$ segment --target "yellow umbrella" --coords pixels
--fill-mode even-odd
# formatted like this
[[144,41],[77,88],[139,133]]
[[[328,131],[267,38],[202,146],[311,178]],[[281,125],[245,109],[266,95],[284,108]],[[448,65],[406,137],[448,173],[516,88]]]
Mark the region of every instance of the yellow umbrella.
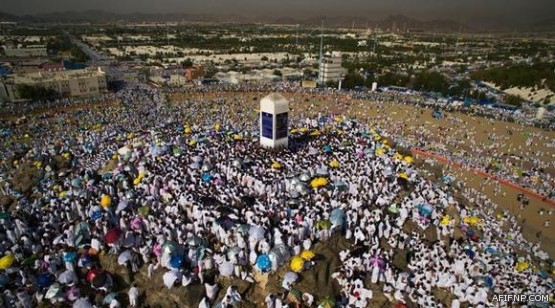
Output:
[[527,262],[519,261],[517,264],[515,269],[520,272],[521,271],[523,271],[529,268],[529,264]]
[[193,139],[189,141],[189,145],[191,146],[195,146],[197,142],[195,142],[197,141]]
[[403,156],[402,155],[398,153],[399,154],[396,154],[394,158],[397,160],[402,160],[403,158]]
[[378,149],[375,151],[376,156],[377,155],[381,155],[385,154],[385,150],[382,148]]
[[448,215],[445,216],[444,215],[440,223],[441,226],[447,226],[452,220],[452,218]]
[[478,217],[474,216],[469,216],[471,217],[466,217],[462,220],[466,223],[470,225],[481,225],[481,221]]
[[316,256],[314,252],[310,250],[303,250],[300,255],[302,259],[307,260],[311,260]]
[[115,160],[117,160],[119,156],[117,155],[119,154],[114,154],[113,156],[112,154],[112,159]]
[[143,176],[144,178],[144,173],[138,173],[140,174],[136,177],[138,178],[135,178],[133,182],[135,184],[133,185],[138,185],[142,180]]
[[67,160],[70,159],[71,155],[70,157],[70,153],[63,153],[62,156],[64,158]]
[[134,133],[130,133],[127,135],[127,139],[133,139],[135,137]]
[[298,130],[301,132],[307,132],[308,130],[308,128],[304,127],[303,127]]
[[216,123],[214,127],[215,131],[219,131],[220,129],[220,124],[217,123],[217,125]]
[[238,134],[234,134],[233,137],[234,140],[241,140],[243,139],[242,135]]
[[496,215],[496,218],[500,220],[501,218],[502,220],[503,215],[500,213]]
[[13,255],[12,254],[8,254],[1,258],[0,259],[0,269],[4,270],[8,268],[13,264],[15,259]]
[[290,132],[292,133],[296,133],[300,130],[296,129],[291,129]]
[[409,164],[413,163],[414,160],[413,159],[411,156],[405,156],[404,159],[405,162]]
[[105,195],[102,195],[100,204],[101,204],[102,207],[105,208],[109,207],[111,204],[111,197],[109,195],[103,194]]
[[335,160],[333,160],[328,164],[333,168],[339,168],[340,165],[338,161],[334,159]]
[[188,126],[186,126],[184,130],[185,133],[187,134],[191,134],[192,132],[191,128]]
[[400,173],[398,177],[405,179],[408,179],[408,175],[405,173]]
[[313,179],[310,184],[311,187],[316,188],[320,187],[325,186],[328,184],[328,180],[326,178],[322,177],[318,177],[318,178]]
[[59,193],[59,197],[62,198],[67,196],[68,192],[69,191],[63,191]]
[[312,132],[309,134],[312,136],[317,136],[321,134],[322,133],[318,130],[316,130]]
[[304,266],[304,264],[305,260],[300,256],[296,256],[292,258],[290,262],[290,269],[294,272],[301,272]]
[[281,163],[277,162],[273,162],[271,166],[272,169],[280,169],[282,167]]

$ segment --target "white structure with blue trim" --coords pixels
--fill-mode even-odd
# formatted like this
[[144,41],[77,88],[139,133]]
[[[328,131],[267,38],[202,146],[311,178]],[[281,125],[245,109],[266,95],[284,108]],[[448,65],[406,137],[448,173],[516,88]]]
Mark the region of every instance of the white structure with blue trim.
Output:
[[289,132],[288,123],[289,103],[281,94],[273,93],[261,99],[260,104],[260,119],[259,123],[260,131],[260,146],[267,148],[275,148],[288,147],[288,136]]

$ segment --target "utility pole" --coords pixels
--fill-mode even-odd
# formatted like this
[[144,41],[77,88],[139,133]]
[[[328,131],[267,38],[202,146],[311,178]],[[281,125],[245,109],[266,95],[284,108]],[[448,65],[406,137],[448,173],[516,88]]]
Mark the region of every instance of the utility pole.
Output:
[[318,66],[319,72],[318,78],[320,84],[323,84],[322,68],[323,62],[323,32],[325,16],[322,16],[321,25],[321,36],[319,54],[319,68]]

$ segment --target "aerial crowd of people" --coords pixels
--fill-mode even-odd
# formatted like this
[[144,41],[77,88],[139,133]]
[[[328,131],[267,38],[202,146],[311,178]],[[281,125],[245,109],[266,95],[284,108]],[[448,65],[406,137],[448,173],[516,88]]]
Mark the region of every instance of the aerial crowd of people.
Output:
[[[242,98],[226,98],[225,92],[306,91],[287,83],[253,86],[203,86],[188,91],[222,94],[170,103],[165,92],[140,83],[130,83],[124,90],[101,99],[116,103],[73,109],[55,108],[46,115],[32,115],[3,123],[0,182],[3,198],[0,216],[0,283],[6,307],[32,307],[42,303],[79,307],[140,305],[139,295],[148,287],[135,281],[141,274],[170,289],[200,284],[205,286],[198,300],[199,307],[237,307],[249,300],[234,283],[222,289],[221,277],[257,283],[261,274],[272,273],[280,276],[280,291],[266,293],[263,305],[280,308],[285,305],[366,307],[381,294],[392,304],[434,307],[491,307],[493,294],[553,294],[553,262],[537,243],[525,239],[515,216],[499,207],[480,191],[459,182],[433,182],[425,178],[410,155],[401,155],[390,143],[435,152],[526,186],[554,200],[554,179],[544,170],[555,166],[541,159],[545,153],[531,153],[522,148],[512,150],[531,162],[526,177],[515,175],[512,169],[485,156],[486,151],[494,152],[503,141],[492,138],[490,146],[462,155],[445,150],[438,141],[420,130],[420,138],[401,137],[403,127],[385,115],[368,122],[320,110],[320,117],[292,113],[289,149],[270,151],[259,147],[257,114],[242,108]],[[338,296],[324,296],[314,288],[299,287],[305,273],[326,265],[317,250],[331,241],[341,242],[340,263],[329,275],[340,290]],[[385,93],[363,94],[351,93],[350,99],[368,99],[378,106],[386,104],[426,104],[420,97]],[[126,289],[122,291],[117,272],[103,268],[103,258],[113,258],[125,274]],[[530,142],[549,142],[542,134],[529,135]],[[325,92],[333,100],[345,101],[344,93]],[[445,290],[450,294],[440,299],[437,290]],[[456,143],[445,136],[444,143]]]

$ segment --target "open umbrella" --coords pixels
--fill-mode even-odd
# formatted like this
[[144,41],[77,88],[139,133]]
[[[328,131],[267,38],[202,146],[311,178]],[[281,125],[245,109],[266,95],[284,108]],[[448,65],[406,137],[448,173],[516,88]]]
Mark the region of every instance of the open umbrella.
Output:
[[45,296],[46,299],[51,299],[56,297],[60,294],[61,288],[61,286],[57,283],[53,283],[49,288]]
[[121,235],[121,230],[118,228],[112,228],[105,234],[104,239],[106,243],[111,244],[116,243],[119,239]]
[[333,296],[329,295],[325,297],[318,303],[318,308],[335,308],[335,304],[336,302]]
[[52,275],[51,275],[48,273],[44,273],[36,276],[36,282],[38,287],[42,288],[46,288],[50,286],[54,282],[53,279]]
[[302,173],[299,177],[299,181],[300,180],[304,182],[308,182],[311,178],[311,175],[310,174],[305,172],[306,173]]
[[299,277],[299,275],[297,273],[289,271],[290,272],[285,273],[284,278],[283,276],[283,281],[289,282],[287,283],[290,284],[297,281]]
[[85,298],[80,298],[75,301],[73,305],[73,308],[91,308],[93,307],[91,303],[89,302],[88,298],[84,297]]
[[104,271],[103,271],[98,274],[92,279],[92,286],[96,288],[101,288],[105,286],[108,281],[109,277],[108,278],[108,273]]
[[12,254],[8,254],[0,258],[0,269],[4,270],[8,268],[14,263],[15,259],[13,255]]
[[256,226],[254,226],[250,227],[249,232],[249,237],[257,241],[263,239],[264,239],[265,231],[265,230],[263,227],[254,225]]
[[118,264],[123,266],[126,265],[127,262],[131,260],[132,257],[131,252],[130,250],[125,250],[119,255],[117,260]]
[[64,262],[71,262],[75,261],[77,257],[77,253],[75,252],[65,252],[62,258]]
[[255,264],[257,268],[263,272],[267,271],[271,269],[271,261],[268,255],[269,254],[262,254],[257,257],[256,262]]
[[86,280],[89,282],[92,282],[95,277],[103,271],[101,270],[96,268],[94,269],[89,270],[86,276]]
[[184,259],[183,255],[177,254],[175,254],[171,256],[170,261],[169,263],[172,268],[178,269],[182,267],[184,263]]
[[329,220],[332,224],[334,226],[341,227],[344,225],[346,217],[346,215],[343,209],[337,208],[331,211]]
[[177,271],[167,271],[163,276],[163,282],[165,286],[169,289],[175,284],[175,282],[182,279],[182,273]]
[[301,252],[300,256],[305,260],[312,260],[316,256],[314,252],[311,250],[305,250]]
[[76,273],[72,270],[67,270],[63,272],[58,276],[58,282],[62,283],[63,284],[69,284],[77,282],[78,280]]
[[297,273],[301,272],[304,267],[304,264],[305,260],[300,256],[294,256],[290,261],[290,268],[293,272]]
[[105,195],[102,195],[100,203],[103,208],[106,208],[110,206],[112,201],[111,197],[109,195],[103,194]]
[[149,213],[150,208],[147,206],[141,206],[143,207],[139,207],[138,212],[138,214],[142,216],[143,217],[147,217]]
[[206,172],[202,175],[202,180],[205,182],[210,182],[212,179],[212,175],[210,173]]
[[234,272],[234,267],[233,263],[228,261],[224,261],[219,265],[218,270],[221,276],[226,277],[232,276]]

